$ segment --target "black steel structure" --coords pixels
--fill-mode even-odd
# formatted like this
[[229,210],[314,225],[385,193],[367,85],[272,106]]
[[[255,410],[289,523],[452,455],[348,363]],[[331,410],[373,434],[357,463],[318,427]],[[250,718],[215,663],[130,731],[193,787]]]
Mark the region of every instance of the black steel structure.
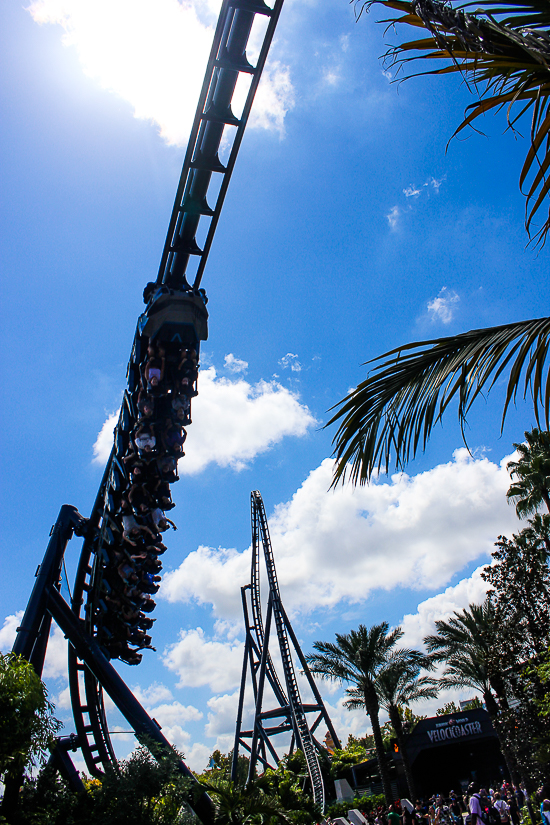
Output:
[[[278,583],[265,509],[259,491],[252,491],[251,497],[252,547],[251,582],[241,589],[246,636],[233,756],[232,779],[236,778],[239,748],[243,748],[250,754],[249,779],[253,776],[258,761],[265,767],[276,767],[280,760],[272,740],[276,735],[291,733],[290,753],[295,747],[301,748],[305,756],[315,802],[324,810],[325,799],[324,784],[317,753],[326,749],[313,735],[321,722],[325,723],[336,746],[340,747],[339,741],[318,689],[314,681],[282,603]],[[250,673],[255,709],[253,729],[242,730],[243,708]],[[284,675],[284,688],[278,677],[269,650],[270,636],[272,621],[274,621]],[[301,699],[293,661],[296,656],[315,699],[314,703],[304,704]],[[267,574],[269,593],[264,626],[260,595],[260,564],[261,548]],[[264,693],[266,679],[278,704],[272,710],[263,710]]]
[[[185,158],[156,283],[178,288],[189,287],[191,276],[187,279],[187,268],[192,255],[198,262],[192,283],[194,291],[199,288],[215,231],[256,91],[284,0],[276,0],[272,9],[261,0],[224,0],[215,33],[213,44]],[[269,20],[256,66],[252,66],[247,59],[246,46],[256,16],[265,17]],[[239,74],[251,75],[249,91],[240,118],[235,117],[230,106]],[[213,174],[222,178],[213,208],[208,203],[208,194]],[[225,167],[220,161],[218,153],[223,135],[232,147]],[[198,243],[197,234],[201,217],[208,219],[210,223],[202,249]]]
[[[119,655],[109,637],[115,603],[124,611],[143,617],[141,627],[151,627],[142,611],[154,605],[144,593],[137,602],[113,589],[113,578],[119,575],[121,556],[132,560],[132,546],[136,546],[124,527],[124,499],[133,482],[128,457],[154,464],[158,483],[153,504],[159,510],[172,506],[169,484],[177,480],[177,454],[158,439],[152,453],[138,454],[136,432],[143,423],[139,405],[152,348],[167,367],[162,396],[155,401],[163,412],[182,392],[187,392],[187,407],[177,411],[186,426],[191,423],[191,398],[196,395],[197,373],[192,368],[181,390],[181,362],[184,357],[198,359],[200,344],[208,335],[205,291],[199,288],[219,217],[255,94],[284,0],[276,0],[271,8],[261,0],[224,0],[218,22],[180,179],[157,279],[143,291],[147,310],[139,317],[127,371],[127,386],[114,434],[114,445],[89,519],[84,519],[75,508],[64,504],[54,528],[12,651],[27,658],[41,676],[52,619],[59,625],[69,642],[69,684],[77,737],[61,740],[53,761],[77,788],[79,781],[67,751],[80,748],[90,774],[97,775],[109,764],[116,763],[104,707],[103,690],[107,692],[139,737],[146,737],[170,748],[158,725],[139,704],[109,660]],[[61,570],[66,547],[73,534],[84,537],[70,604],[60,594]],[[264,35],[256,66],[248,62],[246,48],[254,21],[264,21]],[[236,118],[231,107],[236,84],[241,75],[251,80],[242,113]],[[157,555],[164,552],[159,531],[142,557],[161,570]],[[204,823],[211,821],[211,803],[204,794],[193,807]],[[225,166],[219,159],[221,140],[230,153]],[[198,263],[193,274],[188,276],[190,259]],[[212,209],[207,202],[210,192],[215,192]],[[193,776],[182,762],[181,771]]]

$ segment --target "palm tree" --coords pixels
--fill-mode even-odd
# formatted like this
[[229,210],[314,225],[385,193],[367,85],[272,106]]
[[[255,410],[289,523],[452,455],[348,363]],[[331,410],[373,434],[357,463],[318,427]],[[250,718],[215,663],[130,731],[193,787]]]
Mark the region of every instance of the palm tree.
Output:
[[439,684],[443,687],[472,687],[482,692],[487,711],[495,720],[501,707],[507,704],[505,686],[495,654],[497,646],[498,632],[496,625],[496,612],[492,601],[488,597],[482,605],[470,604],[468,608],[454,614],[448,621],[440,620],[435,622],[437,633],[426,637],[424,641],[434,662],[445,662],[445,673]]
[[360,625],[357,631],[352,630],[349,634],[336,634],[336,643],[324,642],[315,642],[313,646],[317,653],[307,655],[306,660],[312,672],[324,678],[350,684],[362,695],[361,706],[365,708],[371,722],[379,770],[387,805],[392,803],[392,793],[379,720],[380,705],[376,685],[378,673],[391,662],[397,662],[414,656],[413,651],[406,650],[394,651],[395,644],[404,635],[402,629],[398,627],[389,632],[389,623],[383,622],[370,628]]
[[525,432],[526,443],[513,445],[519,454],[519,460],[508,462],[507,467],[511,476],[516,479],[507,492],[507,498],[516,501],[516,512],[520,518],[536,513],[543,502],[550,514],[550,432],[535,428],[530,432]]
[[[520,386],[532,396],[537,424],[540,403],[549,429],[550,384],[546,360],[549,344],[550,318],[542,318],[467,332],[457,336],[406,344],[375,358],[373,373],[337,405],[338,410],[329,423],[340,424],[334,440],[336,461],[334,484],[349,472],[352,482],[366,483],[375,469],[389,469],[390,459],[401,469],[427,442],[432,430],[453,398],[457,399],[461,427],[476,396],[490,389],[508,367],[510,374],[502,421]],[[550,58],[550,4],[544,0],[487,0],[471,14],[469,1],[455,5],[437,0],[357,0],[358,16],[376,3],[403,14],[385,21],[390,24],[400,23],[427,30],[428,36],[391,47],[385,59],[402,66],[416,60],[442,61],[446,64],[423,73],[443,75],[459,71],[478,100],[470,105],[455,134],[476,123],[480,115],[505,108],[510,128],[528,111],[531,116],[531,135],[520,177],[520,188],[530,176],[526,194],[526,224],[528,233],[534,217],[547,202],[550,191],[550,80],[548,69]],[[542,245],[550,228],[550,213],[535,236]]]
[[[376,688],[380,705],[387,711],[394,730],[402,758],[405,775],[409,791],[409,800],[416,800],[416,792],[410,764],[405,746],[405,734],[401,717],[400,708],[422,699],[436,698],[438,691],[437,682],[426,676],[420,676],[422,656],[417,652],[410,662],[405,660],[391,662],[378,673],[376,680]],[[349,709],[364,707],[364,701],[358,688],[349,688],[346,693],[351,697],[345,704]],[[430,664],[425,660],[424,665]]]
[[546,552],[546,558],[550,557],[550,514],[542,514],[537,513],[532,519],[528,519],[529,527],[522,531],[528,540],[535,547],[540,547],[541,543],[544,544],[544,548]]
[[229,780],[220,778],[213,782],[207,782],[200,780],[201,787],[207,790],[213,801],[214,807],[214,825],[246,825],[251,822],[258,823],[277,821],[288,824],[290,821],[278,795],[273,792],[266,777],[251,780],[245,787],[238,786]]
[[454,336],[403,345],[376,358],[373,373],[337,405],[338,410],[326,426],[339,422],[339,428],[334,438],[336,465],[333,483],[344,480],[348,471],[353,483],[366,484],[376,469],[383,467],[388,472],[390,460],[400,469],[415,455],[420,447],[424,450],[433,428],[454,398],[458,401],[458,415],[462,431],[468,413],[477,396],[491,389],[508,367],[510,371],[502,420],[503,425],[509,405],[522,389],[524,397],[530,392],[537,422],[542,405],[546,427],[550,428],[550,376],[547,364],[547,356],[550,345],[550,318],[542,318],[476,330]]
[[445,662],[445,671],[439,683],[442,688],[461,687],[471,687],[482,692],[484,702],[500,741],[501,748],[515,785],[518,781],[516,762],[499,730],[498,719],[500,711],[509,709],[506,686],[497,652],[499,628],[496,611],[491,599],[487,598],[482,605],[470,604],[468,608],[454,614],[448,621],[440,620],[435,622],[437,633],[426,637],[424,642],[434,662]]
[[[392,46],[385,55],[386,61],[401,68],[415,60],[443,61],[445,65],[418,73],[438,75],[459,72],[478,99],[467,107],[464,119],[455,131],[455,136],[487,112],[506,109],[509,128],[515,131],[515,123],[528,111],[531,117],[531,134],[526,156],[520,176],[520,189],[531,175],[526,194],[526,228],[529,233],[534,216],[544,205],[548,206],[549,180],[550,88],[548,69],[550,61],[550,5],[544,0],[486,0],[472,12],[472,3],[467,0],[454,6],[441,0],[357,0],[358,15],[375,4],[404,13],[383,22],[394,25],[399,23],[427,30],[429,36]],[[550,212],[535,236],[542,246],[550,227]]]

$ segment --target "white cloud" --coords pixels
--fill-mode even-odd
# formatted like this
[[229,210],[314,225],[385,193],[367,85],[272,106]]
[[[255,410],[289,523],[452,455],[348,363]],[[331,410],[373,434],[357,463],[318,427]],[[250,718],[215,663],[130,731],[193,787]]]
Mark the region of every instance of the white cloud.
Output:
[[131,688],[134,695],[141,704],[147,707],[151,707],[159,703],[166,702],[173,699],[173,695],[167,686],[156,682],[146,688],[139,685],[135,685]]
[[425,193],[427,197],[430,197],[430,186],[437,195],[441,186],[446,179],[446,175],[439,179],[430,176],[419,188],[415,184],[411,184],[402,191],[406,198],[414,197],[415,199]]
[[167,668],[179,675],[179,687],[196,687],[209,685],[213,692],[230,689],[239,685],[242,667],[243,644],[238,641],[225,643],[212,640],[206,637],[202,628],[187,630],[180,630],[179,641],[167,647],[164,653],[164,663]]
[[[64,29],[63,43],[76,49],[84,73],[131,104],[135,117],[154,122],[159,126],[161,136],[170,144],[183,145],[187,141],[201,87],[213,36],[214,26],[220,3],[201,0],[182,2],[178,0],[34,0],[28,9],[36,23],[59,24]],[[277,62],[265,69],[250,120],[250,126],[283,132],[285,114],[294,105],[293,90],[288,69]]]
[[185,761],[189,768],[197,772],[201,772],[205,770],[208,764],[209,757],[215,748],[207,746],[202,743],[194,743],[190,749],[185,752]]
[[[185,757],[187,753],[186,748],[191,739],[191,734],[180,725],[174,724],[176,725],[163,725],[162,730],[163,734],[173,746],[180,751],[184,751]],[[186,757],[186,764],[191,767],[188,762]]]
[[289,369],[293,372],[300,372],[303,368],[301,364],[298,359],[298,354],[288,353],[280,359],[277,363],[284,369]]
[[[234,735],[238,703],[239,690],[233,693],[220,695],[211,698],[208,702],[208,707],[212,710],[208,714],[208,721],[205,727],[205,732],[207,736],[218,737],[224,735]],[[247,729],[252,724],[253,718],[252,705],[250,702],[243,720],[243,729]],[[252,685],[248,684],[248,694],[252,695]]]
[[56,708],[68,710],[72,708],[71,701],[69,684],[57,695],[53,698],[53,702]]
[[199,396],[193,400],[193,423],[185,446],[186,456],[179,464],[180,474],[197,474],[211,463],[241,471],[258,455],[267,451],[286,436],[303,436],[316,423],[307,406],[300,404],[296,395],[275,382],[261,381],[254,386],[241,378],[234,380],[217,377],[215,368],[201,371],[199,382]]
[[108,460],[113,446],[114,440],[113,432],[118,420],[120,410],[109,415],[103,425],[93,446],[93,457],[92,462],[104,467]]
[[4,619],[4,623],[0,631],[0,650],[4,653],[11,651],[17,634],[17,629],[20,625],[24,613],[21,609],[14,614],[9,615]]
[[442,287],[437,297],[428,302],[427,307],[429,315],[432,321],[440,321],[446,325],[452,320],[456,306],[460,300],[459,296],[455,291],[446,289],[448,287]]
[[226,369],[232,373],[236,373],[245,372],[248,368],[248,362],[247,362],[236,357],[231,353],[230,353],[225,356],[224,361],[224,365]]
[[56,678],[60,678],[66,676],[68,667],[67,660],[68,657],[67,642],[61,629],[55,624],[49,638],[43,674],[43,679]]
[[[261,381],[253,385],[241,378],[231,379],[217,376],[215,367],[200,371],[199,394],[193,401],[193,424],[189,429],[185,447],[186,457],[179,462],[179,472],[183,475],[191,475],[201,472],[211,463],[239,471],[245,469],[256,456],[269,450],[286,436],[304,436],[316,422],[307,406],[300,404],[297,395],[274,381],[269,382]],[[94,455],[93,462],[102,465],[108,460],[113,442],[113,429],[118,419],[118,411],[109,416],[103,426],[93,447]],[[240,366],[247,362],[236,360]]]
[[[324,607],[333,607],[341,601],[360,603],[376,588],[391,590],[397,587],[437,589],[447,584],[453,575],[473,561],[490,553],[497,535],[517,530],[517,519],[505,496],[509,483],[505,458],[499,466],[485,458],[472,459],[464,448],[454,452],[453,460],[416,476],[396,475],[361,488],[345,485],[329,491],[333,464],[328,458],[311,473],[289,502],[278,505],[269,520],[280,585],[287,610],[305,612]],[[201,547],[189,555],[176,570],[166,576],[162,592],[170,601],[189,600],[212,604],[215,616],[234,621],[240,617],[239,588],[250,579],[250,552]]]
[[390,212],[386,215],[389,225],[391,229],[396,229],[398,221],[401,211],[397,205],[391,208]]
[[291,81],[289,68],[278,61],[273,61],[264,67],[261,80],[255,98],[247,128],[258,128],[278,132],[281,138],[284,137],[285,131],[284,126],[286,114],[293,109],[295,105],[294,87]]
[[480,603],[484,601],[489,585],[480,576],[484,566],[480,566],[467,578],[463,579],[453,586],[447,588],[442,592],[420,603],[415,614],[408,614],[404,616],[402,624],[405,634],[403,644],[417,648],[422,646],[423,637],[435,631],[434,624],[436,620],[448,619],[454,611],[460,611],[471,603]]
[[174,701],[170,704],[162,704],[151,708],[150,713],[154,715],[155,719],[164,726],[165,725],[172,726],[181,722],[193,721],[197,721],[203,718],[203,713],[192,705],[186,706],[177,701]]
[[250,550],[241,553],[231,549],[217,549],[201,546],[197,550],[190,553],[178,568],[164,576],[159,595],[173,602],[195,600],[203,604],[212,604],[216,615],[234,621],[240,621],[242,613],[240,597],[240,587],[250,581]]
[[[58,678],[64,676],[67,670],[67,642],[61,630],[54,623],[49,639],[43,674],[43,678]],[[14,614],[10,615],[5,618],[4,623],[0,631],[0,650],[3,652],[9,652],[12,648],[15,641],[17,629],[20,625],[23,617],[23,611],[18,611]]]
[[323,76],[323,81],[326,85],[331,86],[338,86],[342,78],[339,68],[334,67],[325,69]]

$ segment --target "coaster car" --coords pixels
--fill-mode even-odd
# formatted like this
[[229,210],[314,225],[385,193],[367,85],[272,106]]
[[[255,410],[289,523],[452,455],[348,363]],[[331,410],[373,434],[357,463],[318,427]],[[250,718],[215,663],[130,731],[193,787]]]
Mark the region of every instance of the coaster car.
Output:
[[138,325],[138,329],[141,335],[145,335],[151,342],[157,338],[167,343],[175,343],[185,346],[194,346],[197,341],[208,340],[208,316],[203,295],[197,292],[171,289],[162,285],[150,298],[146,312],[141,316]]

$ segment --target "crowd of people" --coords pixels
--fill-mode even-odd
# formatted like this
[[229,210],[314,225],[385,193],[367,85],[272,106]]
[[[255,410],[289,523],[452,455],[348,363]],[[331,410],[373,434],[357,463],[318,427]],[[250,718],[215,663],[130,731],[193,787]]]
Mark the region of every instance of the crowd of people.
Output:
[[110,658],[118,658],[132,665],[139,664],[142,658],[141,649],[152,649],[150,630],[155,620],[148,615],[156,606],[153,598],[160,586],[162,564],[159,557],[167,550],[161,538],[164,531],[177,526],[165,514],[174,507],[169,486],[178,480],[177,460],[184,456],[183,447],[186,437],[185,427],[191,423],[191,399],[197,395],[198,362],[196,349],[158,340],[149,341],[139,367],[139,385],[129,399],[134,425],[129,434],[127,451],[121,456],[126,480],[114,517],[115,528],[114,543],[104,547],[100,607],[97,624],[99,641]]
[[[414,804],[409,799],[401,799],[389,807],[381,806],[370,812],[361,812],[370,825],[520,825],[522,812],[526,799],[525,792],[521,786],[514,786],[505,781],[492,788],[486,789],[475,783],[471,783],[466,794],[450,791],[447,797],[437,794],[427,799],[416,800]],[[550,787],[541,787],[537,794],[538,805],[541,825],[550,825]]]

